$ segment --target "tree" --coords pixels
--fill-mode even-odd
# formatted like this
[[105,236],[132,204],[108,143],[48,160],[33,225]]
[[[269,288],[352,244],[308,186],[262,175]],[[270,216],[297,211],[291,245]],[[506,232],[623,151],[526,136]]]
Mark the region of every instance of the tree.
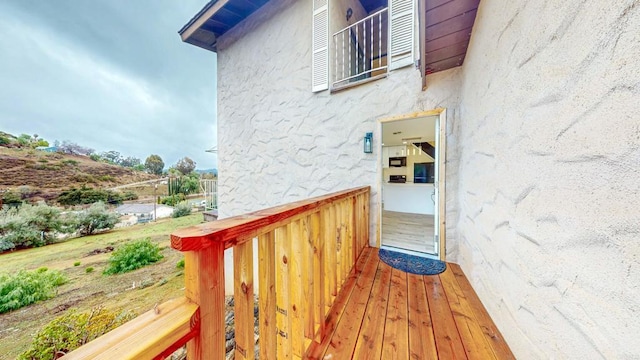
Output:
[[112,150],[113,151],[102,152],[101,157],[110,163],[115,164],[119,164],[122,158],[120,153]]
[[20,145],[28,145],[32,140],[32,139],[31,135],[26,134],[22,134],[18,137],[18,141]]
[[120,165],[124,167],[128,167],[133,168],[141,164],[141,160],[137,158],[130,156],[126,157],[122,157],[120,158],[119,165]]
[[119,217],[117,213],[110,212],[107,207],[103,202],[97,202],[92,204],[90,208],[77,215],[75,220],[77,228],[80,234],[84,236],[90,235],[97,231],[102,230],[110,229],[114,228],[118,221]]
[[81,146],[75,143],[65,140],[58,147],[58,151],[62,153],[74,155],[83,155],[88,156],[95,152],[90,148]]
[[158,175],[161,175],[165,165],[162,159],[159,155],[158,155],[153,154],[148,157],[147,158],[145,162],[145,169],[150,173]]
[[195,170],[196,166],[196,162],[189,158],[189,157],[185,157],[181,159],[176,163],[175,168],[179,171],[184,175],[190,174],[191,172]]

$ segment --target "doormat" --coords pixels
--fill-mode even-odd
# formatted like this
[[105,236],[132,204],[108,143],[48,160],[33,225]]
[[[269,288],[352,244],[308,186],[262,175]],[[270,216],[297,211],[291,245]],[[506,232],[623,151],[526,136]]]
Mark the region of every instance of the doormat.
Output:
[[409,273],[420,275],[436,275],[446,271],[446,263],[442,261],[430,259],[403,253],[391,251],[384,249],[379,249],[379,257],[383,262],[396,269]]

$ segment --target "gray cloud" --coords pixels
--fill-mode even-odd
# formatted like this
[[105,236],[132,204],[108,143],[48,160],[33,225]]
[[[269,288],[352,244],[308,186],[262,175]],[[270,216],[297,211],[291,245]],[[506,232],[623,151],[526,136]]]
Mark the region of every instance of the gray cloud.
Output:
[[159,154],[169,166],[185,155],[198,162],[198,168],[214,167],[215,156],[203,151],[217,143],[215,119],[216,54],[182,43],[176,31],[204,6],[205,0],[175,1],[140,1],[109,0],[95,1],[63,0],[50,1],[28,0],[15,0],[0,3],[0,130],[12,133],[36,133],[49,140],[70,140],[100,151],[114,150],[144,159],[150,154]]

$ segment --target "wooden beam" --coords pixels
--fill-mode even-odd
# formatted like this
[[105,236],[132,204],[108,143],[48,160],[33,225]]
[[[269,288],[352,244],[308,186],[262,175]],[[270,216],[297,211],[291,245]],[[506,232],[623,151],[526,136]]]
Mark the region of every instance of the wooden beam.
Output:
[[366,186],[342,191],[313,198],[299,201],[229,218],[177,230],[171,234],[171,243],[173,248],[180,251],[192,251],[207,248],[214,242],[224,243],[224,249],[229,248],[251,238],[270,231],[288,223],[292,217],[305,216],[317,211],[323,206],[332,204],[361,193],[366,193],[370,192],[370,187]]
[[201,329],[197,337],[187,344],[187,351],[192,359],[224,360],[225,356],[225,344],[224,303],[225,299],[224,286],[224,251],[223,244],[215,243],[201,251],[185,253],[185,294],[188,299],[199,305]]
[[188,340],[196,336],[200,325],[199,319],[198,306],[183,296],[164,303],[100,337],[71,352],[60,358],[65,360],[88,359],[106,360],[111,359],[151,359],[177,344],[182,345]]

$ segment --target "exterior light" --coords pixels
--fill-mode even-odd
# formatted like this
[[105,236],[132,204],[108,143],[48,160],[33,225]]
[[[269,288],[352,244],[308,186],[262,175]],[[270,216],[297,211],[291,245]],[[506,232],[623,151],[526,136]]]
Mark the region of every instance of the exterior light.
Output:
[[372,132],[369,132],[365,134],[364,141],[364,153],[372,153],[372,139],[373,135]]

